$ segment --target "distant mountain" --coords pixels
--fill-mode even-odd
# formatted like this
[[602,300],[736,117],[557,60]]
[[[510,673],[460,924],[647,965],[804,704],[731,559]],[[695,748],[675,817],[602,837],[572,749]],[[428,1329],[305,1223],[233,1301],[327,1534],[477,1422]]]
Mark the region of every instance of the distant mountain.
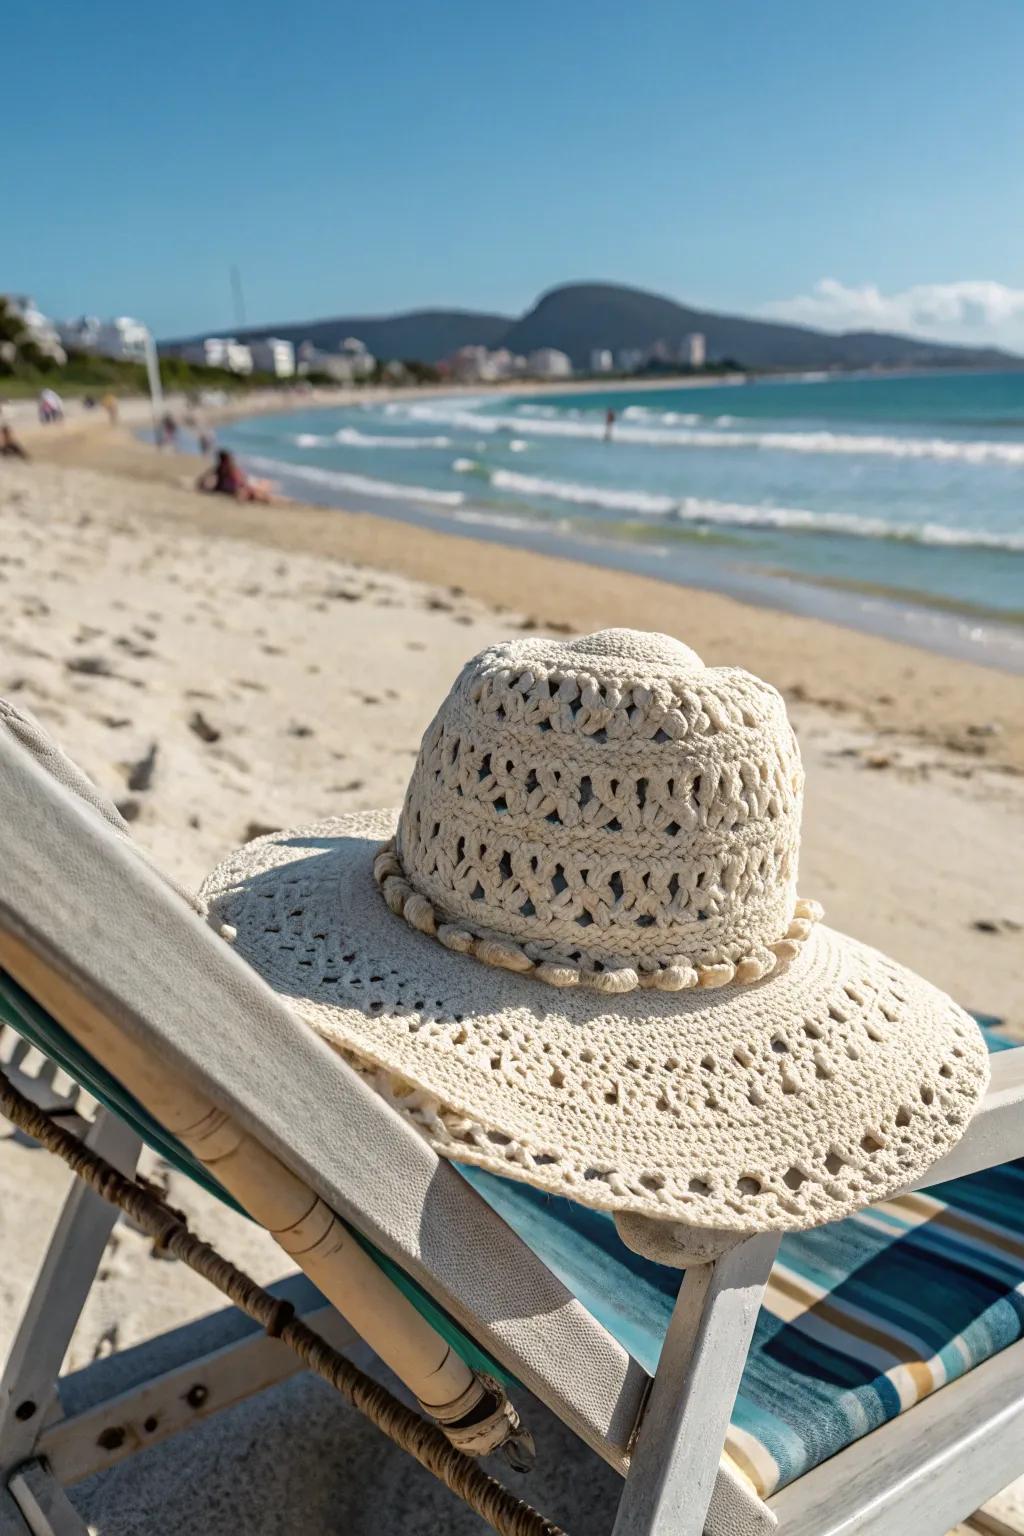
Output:
[[[511,317],[463,310],[423,310],[382,317],[330,318],[301,323],[286,323],[241,329],[228,328],[220,334],[233,335],[245,341],[273,335],[298,344],[308,340],[322,350],[336,350],[346,337],[355,337],[362,341],[373,355],[385,359],[413,359],[433,364],[466,345],[477,344],[494,347],[513,322]],[[172,351],[199,337],[190,337],[160,344],[162,350]]]
[[[615,284],[575,283],[549,290],[521,319],[470,311],[428,310],[386,317],[321,319],[304,323],[254,327],[229,333],[248,340],[270,335],[334,350],[346,336],[358,336],[375,356],[436,363],[464,345],[503,346],[516,353],[527,353],[541,346],[565,351],[578,369],[587,369],[592,349],[648,349],[660,340],[674,347],[690,332],[705,335],[709,361],[731,359],[748,367],[787,369],[956,366],[965,367],[1012,367],[1024,362],[1023,358],[995,348],[973,348],[875,332],[827,333],[807,327],[729,316],[689,308],[663,296]],[[168,351],[185,344],[186,339],[160,344]]]
[[678,345],[684,335],[697,332],[705,336],[709,360],[730,358],[750,367],[783,368],[956,365],[995,366],[1021,361],[1008,353],[989,348],[968,348],[870,332],[833,335],[805,327],[721,315],[685,307],[667,298],[636,289],[610,284],[571,284],[551,290],[503,336],[501,344],[516,352],[526,352],[543,345],[566,351],[577,368],[587,368],[592,348],[648,348],[659,340]]

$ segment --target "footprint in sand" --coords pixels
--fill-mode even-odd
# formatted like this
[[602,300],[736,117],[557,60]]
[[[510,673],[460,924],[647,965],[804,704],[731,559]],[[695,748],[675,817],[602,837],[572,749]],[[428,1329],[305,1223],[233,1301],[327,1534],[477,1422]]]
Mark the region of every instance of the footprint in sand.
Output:
[[103,676],[110,677],[115,675],[109,661],[105,657],[88,655],[81,657],[73,657],[66,660],[65,665],[68,670],[77,673],[93,676]]
[[188,721],[189,728],[204,742],[208,744],[214,743],[220,740],[222,733],[219,729],[210,724],[199,710],[195,710]]
[[158,743],[154,741],[144,756],[129,767],[127,778],[127,788],[133,792],[145,792],[151,788],[158,752]]

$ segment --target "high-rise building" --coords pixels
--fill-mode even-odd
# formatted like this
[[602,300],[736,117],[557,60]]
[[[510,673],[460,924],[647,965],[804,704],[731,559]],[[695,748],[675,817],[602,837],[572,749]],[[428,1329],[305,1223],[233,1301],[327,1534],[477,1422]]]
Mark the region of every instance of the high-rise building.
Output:
[[680,345],[679,362],[685,366],[696,369],[703,368],[706,364],[706,337],[701,333],[691,333],[684,336]]

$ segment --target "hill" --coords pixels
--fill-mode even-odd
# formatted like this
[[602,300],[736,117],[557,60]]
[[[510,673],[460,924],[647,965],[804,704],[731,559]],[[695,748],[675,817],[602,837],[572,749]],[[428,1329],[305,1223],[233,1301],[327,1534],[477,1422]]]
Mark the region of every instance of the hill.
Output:
[[[433,364],[465,345],[478,344],[495,347],[513,322],[509,316],[459,310],[423,310],[378,317],[337,317],[304,322],[267,325],[239,330],[230,328],[225,332],[242,340],[251,340],[273,335],[298,344],[308,340],[322,350],[336,350],[345,338],[354,336],[363,341],[373,355],[382,359],[412,359]],[[162,349],[173,350],[196,338],[190,337],[160,344]]]
[[[566,351],[577,369],[587,369],[592,348],[647,349],[660,340],[676,347],[684,335],[698,331],[706,337],[708,360],[732,359],[747,367],[773,369],[958,366],[963,367],[1013,367],[1024,360],[1000,349],[967,347],[875,332],[830,334],[807,327],[718,314],[687,307],[665,297],[617,284],[575,283],[549,290],[521,319],[463,310],[424,310],[384,317],[346,317],[250,328],[232,333],[247,340],[274,334],[297,343],[308,340],[331,351],[348,335],[360,338],[375,356],[435,363],[465,345],[503,346],[518,354],[544,346]],[[160,344],[171,353],[191,338]]]
[[513,352],[527,352],[538,346],[553,346],[568,353],[576,367],[587,367],[591,348],[648,348],[659,340],[677,344],[687,333],[698,332],[705,335],[709,359],[731,358],[751,368],[792,368],[955,365],[966,366],[1011,365],[1019,359],[996,349],[974,349],[868,332],[833,335],[806,327],[722,315],[686,307],[672,300],[637,289],[612,284],[572,284],[550,290],[501,340]]

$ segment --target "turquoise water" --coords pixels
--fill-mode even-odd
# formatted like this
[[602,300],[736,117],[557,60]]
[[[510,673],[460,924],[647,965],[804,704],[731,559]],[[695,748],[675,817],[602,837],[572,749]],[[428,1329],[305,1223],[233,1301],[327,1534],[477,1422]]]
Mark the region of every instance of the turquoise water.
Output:
[[[805,378],[711,387],[417,397],[242,421],[222,434],[252,468],[273,478],[291,495],[476,531],[498,541],[529,544],[813,612],[1005,665],[1024,666],[1024,373]],[[605,441],[605,414],[616,412],[611,441]]]

